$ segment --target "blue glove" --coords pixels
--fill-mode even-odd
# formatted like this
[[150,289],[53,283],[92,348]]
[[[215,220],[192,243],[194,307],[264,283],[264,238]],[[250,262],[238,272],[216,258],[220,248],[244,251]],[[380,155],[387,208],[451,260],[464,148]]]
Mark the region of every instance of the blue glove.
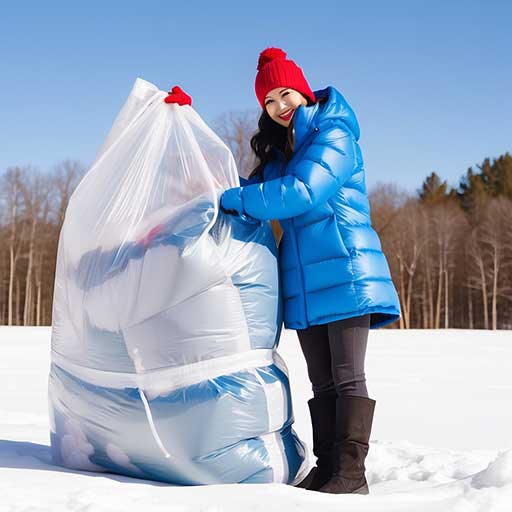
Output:
[[241,191],[241,187],[236,187],[225,190],[222,195],[220,201],[220,208],[226,213],[230,213],[241,216],[244,212]]

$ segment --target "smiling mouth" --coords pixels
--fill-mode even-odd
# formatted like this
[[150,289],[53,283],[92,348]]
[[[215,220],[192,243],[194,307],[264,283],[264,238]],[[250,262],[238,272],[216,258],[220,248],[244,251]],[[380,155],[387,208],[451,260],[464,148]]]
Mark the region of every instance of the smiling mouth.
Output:
[[286,121],[290,119],[292,116],[294,112],[294,110],[292,109],[286,113],[279,116],[281,119]]

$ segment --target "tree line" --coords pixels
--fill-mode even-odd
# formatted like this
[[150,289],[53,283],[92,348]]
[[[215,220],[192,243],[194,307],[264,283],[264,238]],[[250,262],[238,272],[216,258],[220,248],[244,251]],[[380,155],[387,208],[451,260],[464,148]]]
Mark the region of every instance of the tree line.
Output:
[[15,166],[7,168],[0,176],[0,325],[51,325],[53,290],[59,233],[62,225],[70,196],[85,173],[84,166],[76,161],[66,160],[57,165],[51,172],[43,173],[29,166]]
[[[506,153],[492,160],[487,157],[482,164],[468,168],[456,187],[450,187],[434,171],[427,177],[416,193],[403,192],[396,184],[379,184],[369,192],[373,225],[380,237],[401,302],[402,316],[396,328],[458,328],[511,329],[512,322],[512,155]],[[0,325],[51,325],[52,303],[58,240],[69,198],[85,173],[85,168],[79,161],[65,160],[48,172],[42,173],[29,166],[13,166],[0,173]],[[227,114],[217,119],[214,129],[232,150],[241,176],[247,176],[254,164],[249,142],[254,123],[254,112]]]
[[402,311],[401,328],[456,328],[511,329],[512,323],[512,155],[506,153],[494,160],[486,159],[474,169],[470,167],[455,188],[451,188],[434,172],[427,177],[416,194],[405,194],[392,185],[376,187],[371,194],[372,218],[391,267],[393,278],[399,292]]

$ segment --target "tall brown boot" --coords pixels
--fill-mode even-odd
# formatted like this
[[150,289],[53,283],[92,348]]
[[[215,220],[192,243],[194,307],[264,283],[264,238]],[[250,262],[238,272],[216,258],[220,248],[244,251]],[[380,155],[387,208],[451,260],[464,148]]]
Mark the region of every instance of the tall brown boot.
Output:
[[301,487],[310,490],[319,490],[324,484],[328,482],[333,473],[333,462],[332,453],[334,445],[336,433],[336,403],[337,397],[335,396],[325,396],[315,397],[308,401],[311,417],[313,437],[313,452],[317,459],[317,463],[307,476],[297,487]]
[[360,494],[368,494],[369,490],[365,475],[365,461],[369,448],[369,442],[375,406],[376,402],[369,398],[353,396],[346,396],[337,398],[336,409],[336,441],[333,454],[334,473],[330,480],[318,490],[321,492],[337,494],[351,493]]

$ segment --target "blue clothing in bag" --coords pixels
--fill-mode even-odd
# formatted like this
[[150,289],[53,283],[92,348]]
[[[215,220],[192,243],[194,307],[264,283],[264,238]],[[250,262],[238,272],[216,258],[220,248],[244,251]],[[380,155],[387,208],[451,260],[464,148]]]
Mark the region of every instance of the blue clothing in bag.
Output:
[[[275,244],[269,225],[220,213],[208,234],[208,244],[223,251],[222,260],[232,274],[202,294],[220,298],[222,308],[234,308],[221,299],[232,296],[228,290],[234,286],[242,306],[240,332],[237,338],[223,340],[222,324],[228,321],[221,316],[204,322],[205,335],[185,339],[178,329],[178,319],[188,317],[186,310],[191,309],[200,326],[202,315],[208,315],[208,310],[201,310],[193,298],[157,313],[141,323],[114,331],[96,326],[86,316],[84,350],[77,364],[54,349],[49,382],[53,462],[67,467],[92,471],[108,471],[181,485],[228,483],[295,483],[301,480],[307,467],[306,447],[293,431],[293,412],[286,366],[276,352],[281,330]],[[183,218],[190,221],[178,232],[179,216],[161,225],[149,243],[127,243],[123,251],[112,250],[85,254],[73,273],[68,275],[81,289],[98,294],[113,279],[123,278],[132,264],[148,256],[151,251],[178,250],[185,259],[187,246],[209,224],[215,211],[211,204],[199,201]],[[167,338],[169,367],[139,374],[130,347],[149,352]],[[184,325],[183,332],[193,333],[192,328]]]
[[292,428],[294,418],[286,366],[276,350],[281,332],[282,318],[276,246],[269,223],[224,214],[218,209],[220,192],[239,183],[236,165],[230,150],[191,107],[165,104],[166,92],[138,78],[94,163],[71,196],[59,237],[52,317],[51,364],[48,385],[51,448],[54,463],[75,470],[115,473],[179,485],[246,483],[298,483],[308,471],[307,450]]

